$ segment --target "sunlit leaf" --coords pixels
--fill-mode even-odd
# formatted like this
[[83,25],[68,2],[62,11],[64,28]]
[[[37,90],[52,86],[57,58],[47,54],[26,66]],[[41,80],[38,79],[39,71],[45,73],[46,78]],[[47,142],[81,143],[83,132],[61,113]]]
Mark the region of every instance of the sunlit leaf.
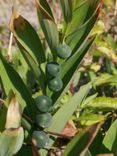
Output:
[[54,56],[55,54],[55,50],[59,43],[59,37],[56,22],[55,24],[54,18],[53,16],[50,8],[49,5],[46,0],[35,0],[37,9],[38,16],[40,24],[45,36],[47,42]]
[[115,121],[111,126],[108,131],[107,131],[103,141],[101,149],[101,153],[112,153],[116,156],[117,154],[117,147],[116,149],[117,145],[117,120],[115,120]]
[[87,108],[97,112],[98,111],[106,111],[107,112],[108,111],[117,110],[117,99],[116,98],[106,97],[98,97],[94,99],[87,103],[88,104],[83,105],[83,108]]
[[34,102],[32,98],[31,99],[31,95],[23,81],[18,74],[10,64],[2,57],[1,52],[0,54],[0,72],[2,77],[1,77],[4,87],[4,88],[6,95],[8,95],[10,90],[12,89],[17,95],[18,99],[18,100],[22,106],[22,110],[23,109],[27,106],[26,110],[28,113],[28,114],[32,115],[33,118],[35,108],[34,107]]
[[75,0],[74,2],[73,9],[73,17],[70,23],[68,24],[65,35],[65,40],[68,45],[73,49],[74,49],[74,51],[78,49],[85,40],[88,35],[89,34],[97,19],[98,9],[100,5],[99,4],[99,0],[93,1],[90,0],[80,1]]
[[60,0],[62,10],[65,21],[68,22],[72,19],[72,1],[70,0]]
[[10,23],[10,29],[13,33],[13,34],[19,43],[23,46],[26,51],[28,51],[33,58],[39,65],[45,61],[45,54],[40,40],[39,37],[34,29],[28,21],[21,16],[19,14],[18,16],[15,10],[13,10],[13,11]]
[[31,55],[29,54],[31,53],[29,53],[24,49],[23,48],[19,43],[17,43],[21,53],[22,53],[23,56],[29,67],[32,71],[36,80],[38,81],[42,89],[44,89],[45,77],[42,71],[41,73],[41,70],[40,70],[38,65]]
[[89,113],[82,115],[81,115],[78,120],[79,120],[80,124],[83,126],[90,126],[99,122],[105,121],[106,119],[107,118],[103,115],[97,114],[90,114],[92,113],[88,114]]
[[[53,117],[53,120],[52,125],[48,128],[48,132],[49,131],[60,133],[64,128],[67,122],[75,111],[80,104],[87,95],[91,87],[91,83],[90,83],[86,85],[81,87],[79,91],[79,92],[76,93],[69,101],[70,102],[65,103],[55,114]],[[45,156],[47,153],[47,151],[43,150],[40,151],[43,156]],[[51,147],[54,142],[54,140],[52,139],[50,139],[50,142],[48,146],[50,146]],[[59,125],[58,123],[61,121],[61,122]]]
[[62,66],[60,74],[61,79],[62,77],[63,83],[63,87],[61,91],[57,93],[54,93],[52,96],[53,100],[57,101],[56,102],[56,105],[60,100],[61,98],[65,93],[68,89],[72,80],[76,70],[78,67],[78,66],[81,62],[84,56],[89,49],[92,44],[94,40],[94,37],[92,37],[92,38],[88,40],[86,45],[78,51],[64,63],[60,66]]
[[97,124],[93,126],[92,126],[89,128],[85,130],[78,133],[71,141],[67,146],[63,154],[61,155],[64,156],[81,156],[85,155],[86,151],[87,153],[88,148],[94,139],[99,130],[101,126],[101,124]]

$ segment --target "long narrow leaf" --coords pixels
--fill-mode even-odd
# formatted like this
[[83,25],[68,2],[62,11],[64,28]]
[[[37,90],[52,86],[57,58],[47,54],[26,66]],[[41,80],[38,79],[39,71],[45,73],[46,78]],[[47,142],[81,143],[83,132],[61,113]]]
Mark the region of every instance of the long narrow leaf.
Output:
[[[63,105],[63,107],[61,107],[53,117],[53,121],[51,126],[47,129],[50,131],[60,133],[63,129],[65,126],[67,122],[70,118],[76,109],[87,95],[92,86],[91,83],[88,84],[80,88],[79,92],[78,92],[73,96],[69,102]],[[48,151],[42,150],[40,151],[43,156],[46,156],[47,152]],[[51,138],[49,145],[47,146],[51,147],[54,142],[53,138],[52,140]],[[61,123],[58,122],[61,121]]]
[[102,144],[101,151],[99,152],[104,153],[112,153],[116,156],[117,154],[117,120],[115,120],[115,121],[111,126],[108,131],[107,131]]
[[77,134],[67,146],[65,150],[65,151],[62,156],[84,156],[88,149],[88,148],[94,139],[100,128],[102,124],[98,123],[100,124],[97,124],[92,126],[88,129],[86,131],[82,131]]
[[86,45],[84,45],[84,47],[79,50],[81,51],[79,51],[68,60],[68,64],[67,61],[65,65],[63,64],[60,75],[61,77],[62,79],[63,77],[63,88],[60,92],[56,93],[53,94],[52,97],[55,102],[56,100],[56,103],[58,103],[61,97],[66,91],[68,88],[70,84],[70,82],[78,66],[81,62],[84,56],[89,49],[91,45],[93,42],[94,38],[90,38],[92,39],[88,40]]
[[68,22],[72,19],[72,4],[71,0],[60,0],[62,10],[65,21]]
[[116,98],[106,97],[98,97],[94,99],[87,103],[88,104],[83,105],[83,108],[87,108],[92,110],[95,111],[102,111],[107,112],[108,111],[117,110],[117,99]]
[[[71,22],[70,29],[68,25],[68,30],[65,35],[65,38],[64,39],[69,46],[73,49],[73,52],[75,52],[81,45],[85,40],[89,34],[95,23],[97,19],[98,15],[98,10],[100,6],[101,5],[97,5],[99,4],[99,0],[97,1],[92,1],[88,0],[84,3],[86,3],[86,9],[87,11],[87,7],[88,9],[87,13],[85,16],[84,19],[85,21],[83,25],[82,20],[80,22],[82,23],[77,24],[76,24],[78,20],[77,19],[73,19],[74,21],[72,24]],[[75,18],[78,16],[76,15],[80,16],[81,19],[82,17],[80,13],[79,15],[79,7],[76,12],[76,9],[75,12],[76,13],[78,14],[73,16]],[[89,15],[90,13],[90,15],[88,19],[87,15],[88,14]],[[84,12],[82,13],[87,12],[83,10],[81,11]],[[80,26],[78,25],[80,24]]]
[[67,72],[71,69],[73,70],[73,66],[75,69],[76,67],[75,65],[77,61],[77,64],[80,64],[81,61],[85,55],[87,51],[88,50],[84,50],[86,46],[87,48],[87,49],[91,46],[95,38],[95,36],[94,36],[90,38],[86,43],[83,48],[79,49],[78,50],[77,52],[70,57],[67,61],[62,64],[62,67],[60,75],[61,75],[61,78],[63,78]]
[[38,64],[36,62],[32,57],[30,54],[31,53],[29,53],[24,49],[23,48],[19,43],[17,43],[21,53],[22,53],[23,56],[29,66],[32,71],[34,75],[36,80],[38,80],[39,83],[42,89],[44,89],[45,78],[44,75],[39,68]]
[[56,54],[54,52],[59,43],[59,37],[57,29],[57,25],[55,23],[54,18],[52,14],[51,10],[46,0],[35,0],[36,2],[37,11],[40,24],[45,36],[47,42],[50,48],[54,55]]
[[26,110],[27,110],[30,115],[34,116],[34,102],[28,90],[23,81],[18,74],[10,64],[6,62],[4,58],[2,56],[0,52],[0,72],[2,81],[4,85],[4,88],[7,96],[8,94],[11,89],[17,94],[18,98],[18,100],[21,104],[23,109],[27,106]]
[[[62,131],[62,130],[71,116],[74,112],[78,106],[86,96],[89,91],[91,87],[91,83],[88,84],[82,87],[81,88],[71,99],[68,103],[64,104],[64,106],[60,108],[54,116],[53,118],[53,122],[50,128],[48,129],[51,131],[58,132]],[[61,124],[57,124],[59,123],[56,121],[61,121]]]
[[45,53],[44,53],[42,45],[40,40],[39,37],[34,29],[26,19],[25,19],[21,16],[17,15],[15,11],[13,9],[13,11],[10,23],[10,28],[13,33],[13,34],[19,43],[23,46],[26,51],[28,51],[33,58],[39,65],[45,61]]

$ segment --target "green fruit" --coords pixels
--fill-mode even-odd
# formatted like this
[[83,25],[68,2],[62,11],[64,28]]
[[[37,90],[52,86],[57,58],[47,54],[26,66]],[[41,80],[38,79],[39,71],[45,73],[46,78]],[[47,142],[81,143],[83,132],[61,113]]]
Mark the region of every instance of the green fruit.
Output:
[[41,131],[34,131],[32,135],[32,140],[34,144],[37,148],[44,148],[49,142],[49,137],[45,132]]
[[64,44],[60,44],[57,48],[56,50],[58,51],[56,51],[58,56],[61,58],[66,59],[70,56],[72,51],[71,50],[71,49],[68,45]]
[[36,121],[37,125],[43,128],[46,128],[50,126],[52,122],[52,117],[50,113],[42,113],[44,114],[40,114],[36,116]]
[[53,79],[49,81],[48,86],[50,90],[57,92],[61,90],[63,86],[63,82],[62,81],[59,77],[57,77],[53,78]]
[[59,73],[60,69],[60,65],[58,63],[54,62],[49,62],[48,64],[47,62],[46,69],[48,74],[52,76],[55,76]]
[[42,112],[47,112],[51,109],[52,105],[52,99],[44,95],[40,95],[42,96],[38,96],[35,100],[36,105],[39,111]]

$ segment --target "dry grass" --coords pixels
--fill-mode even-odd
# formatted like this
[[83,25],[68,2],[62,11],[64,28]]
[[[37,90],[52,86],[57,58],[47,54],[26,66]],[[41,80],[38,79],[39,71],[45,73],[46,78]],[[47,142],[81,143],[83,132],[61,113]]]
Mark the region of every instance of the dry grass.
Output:
[[37,17],[35,8],[34,4],[34,0],[0,0],[0,24],[5,23],[3,24],[7,26],[9,23],[10,17],[12,12],[11,9],[12,11],[12,6],[15,6],[16,10],[17,8],[18,13],[25,17],[29,22],[31,22],[32,25],[37,26],[38,20],[37,22]]

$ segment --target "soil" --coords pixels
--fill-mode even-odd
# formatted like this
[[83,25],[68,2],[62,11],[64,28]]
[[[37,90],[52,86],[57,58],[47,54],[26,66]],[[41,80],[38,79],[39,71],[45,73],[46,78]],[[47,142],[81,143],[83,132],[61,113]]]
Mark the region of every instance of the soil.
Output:
[[14,0],[14,3],[13,0],[0,0],[0,25],[4,25],[8,27],[10,18],[12,13],[12,6],[15,6],[16,10],[17,8],[18,13],[22,15],[24,17],[35,27],[37,27],[38,23],[37,15],[36,10],[34,3],[34,0],[20,0],[18,1]]

